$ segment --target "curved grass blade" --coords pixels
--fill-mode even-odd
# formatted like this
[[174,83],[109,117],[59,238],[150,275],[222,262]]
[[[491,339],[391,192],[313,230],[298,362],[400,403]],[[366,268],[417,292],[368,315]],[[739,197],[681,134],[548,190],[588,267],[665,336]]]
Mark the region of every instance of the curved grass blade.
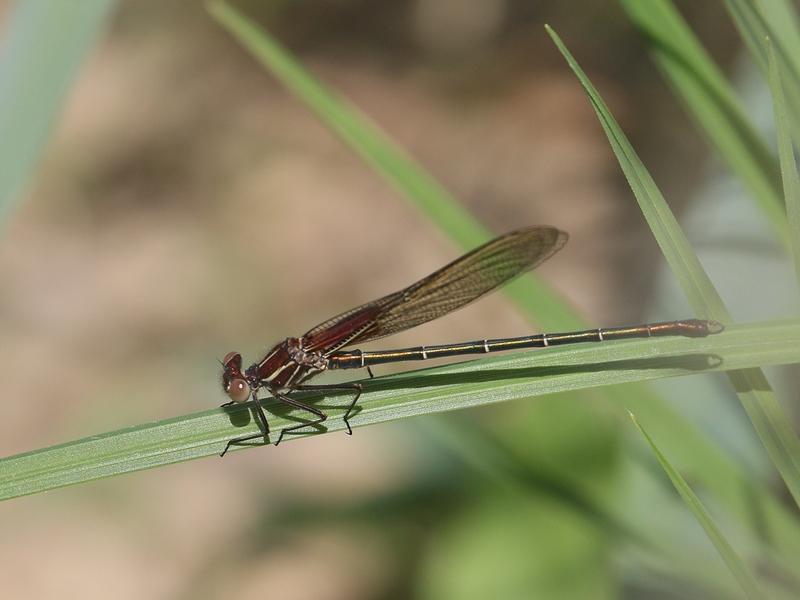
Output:
[[751,0],[725,0],[725,5],[756,63],[767,79],[769,71],[769,60],[762,40],[768,37],[772,40],[776,57],[780,63],[784,77],[783,84],[788,102],[792,109],[790,113],[791,121],[791,126],[796,137],[800,137],[800,122],[797,117],[800,113],[800,58],[787,51],[783,46],[782,39],[787,36],[776,36],[760,9],[759,5]]
[[[700,339],[664,338],[624,341],[601,345],[564,346],[404,373],[365,381],[360,410],[351,420],[353,427],[565,391],[715,371],[800,362],[800,320],[732,327],[720,334]],[[228,440],[258,430],[249,416],[247,405],[227,410],[216,409],[134,427],[0,460],[0,499],[6,499],[127,472],[218,454]],[[332,395],[323,401],[311,400],[330,415],[325,432],[345,429],[341,418],[347,403]],[[266,402],[272,433],[295,422],[297,414],[273,402]],[[286,437],[285,441],[314,433]]]
[[681,475],[670,463],[657,446],[653,440],[637,420],[633,413],[629,413],[631,419],[636,427],[646,440],[655,454],[659,462],[683,500],[692,512],[699,523],[702,527],[746,595],[751,600],[765,598],[752,574],[745,564],[725,537],[699,499]]
[[0,52],[0,130],[3,142],[0,146],[0,221],[8,217],[14,202],[19,196],[37,161],[48,135],[80,66],[102,27],[110,11],[115,4],[115,0],[84,0],[80,2],[52,2],[48,0],[25,0],[16,2],[5,25]]
[[[730,323],[730,315],[713,286],[657,186],[595,88],[554,31],[546,26],[548,32],[578,78],[594,108],[641,209],[667,261],[694,309],[700,315],[726,323]],[[754,428],[797,504],[800,505],[800,442],[762,372],[758,370],[743,370],[728,374]]]
[[792,0],[770,0],[766,2],[762,2],[759,6],[765,20],[775,36],[780,40],[788,55],[797,61],[800,56],[800,21],[795,4]]
[[730,168],[744,183],[782,241],[788,243],[788,233],[783,199],[781,195],[780,174],[774,157],[741,106],[733,90],[722,73],[699,42],[670,0],[652,0],[646,3],[635,0],[620,0],[629,17],[646,38],[652,58],[686,108],[699,130],[703,131],[716,150]]
[[704,318],[711,318],[729,323],[730,318],[722,302],[657,186],[593,85],[552,28],[545,26],[547,31],[577,76],[589,99],[611,144],[613,150],[634,193],[649,227],[653,232],[664,256],[678,280],[696,314]]
[[796,278],[800,286],[800,179],[798,175],[797,165],[790,132],[786,105],[782,83],[782,69],[776,58],[772,44],[766,41],[769,64],[769,81],[773,99],[778,148],[785,199],[790,228],[790,241],[793,253]]

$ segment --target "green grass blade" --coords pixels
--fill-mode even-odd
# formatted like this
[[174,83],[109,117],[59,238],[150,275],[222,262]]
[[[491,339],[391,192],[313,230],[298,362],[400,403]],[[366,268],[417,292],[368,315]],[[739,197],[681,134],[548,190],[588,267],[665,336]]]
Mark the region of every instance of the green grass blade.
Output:
[[[577,76],[595,110],[642,211],[667,261],[695,311],[700,314],[724,322],[730,322],[730,316],[713,286],[657,186],[595,88],[554,31],[547,26],[547,30]],[[748,415],[771,459],[786,484],[796,503],[800,506],[800,442],[763,374],[757,370],[730,374],[731,380]]]
[[796,8],[792,0],[769,0],[760,4],[760,10],[766,22],[776,37],[780,40],[788,56],[797,60],[800,56],[800,22]]
[[[767,540],[785,556],[795,557],[800,556],[800,526],[795,511],[785,505],[782,493],[778,493],[753,476],[751,469],[722,447],[705,431],[699,429],[696,423],[687,419],[663,401],[652,402],[649,396],[649,386],[638,385],[625,387],[644,389],[644,394],[627,394],[623,397],[609,393],[610,403],[621,413],[627,410],[633,411],[649,424],[649,428],[682,471],[691,475],[691,479],[719,503],[731,517],[748,528],[755,537]],[[800,568],[800,562],[796,562],[794,566]]]
[[26,0],[15,3],[6,22],[0,46],[0,130],[3,142],[0,146],[0,221],[8,217],[15,201],[20,195],[34,168],[67,93],[80,65],[90,49],[115,2],[114,0],[83,0],[79,2],[52,2],[48,0]]
[[629,17],[646,38],[652,58],[686,108],[699,130],[703,132],[722,158],[746,186],[782,241],[788,242],[786,216],[781,192],[778,166],[765,142],[757,132],[722,73],[699,42],[670,0],[654,0],[644,3],[637,0],[620,0]]
[[793,145],[790,133],[786,104],[782,86],[782,80],[780,64],[777,60],[771,43],[767,42],[767,48],[769,64],[769,82],[772,93],[780,163],[784,190],[786,208],[790,227],[790,240],[792,247],[796,277],[800,286],[800,182]]
[[716,319],[724,322],[729,321],[729,316],[720,298],[652,178],[595,88],[558,36],[550,27],[546,26],[548,32],[578,78],[595,110],[617,158],[645,217],[668,263],[679,282],[695,312],[699,315]]
[[[225,2],[212,2],[207,6],[211,15],[267,68],[349,147],[435,224],[444,231],[462,248],[470,249],[482,243],[491,237],[488,231],[461,206],[459,202],[365,115],[345,99],[338,97],[315,78],[268,33]],[[519,279],[505,289],[527,316],[547,329],[571,329],[583,326],[581,321],[553,291],[532,274]]]
[[[672,337],[555,347],[394,375],[365,381],[360,410],[351,420],[355,427],[410,417],[566,391],[714,371],[800,362],[800,321],[733,326],[722,333],[700,339]],[[217,454],[229,439],[258,431],[244,406],[229,411],[216,409],[134,427],[0,460],[0,499],[11,498],[99,478]],[[328,412],[327,431],[339,431],[344,428],[341,418],[346,402],[336,396],[314,404]],[[297,416],[271,401],[265,403],[273,433],[296,422]]]
[[[764,17],[758,4],[750,0],[725,0],[725,5],[747,46],[749,51],[765,77],[768,77],[769,67],[769,62],[763,40],[768,37],[772,40],[776,57],[780,63],[784,74],[783,83],[788,102],[792,109],[790,115],[792,119],[791,125],[796,135],[800,135],[800,121],[798,117],[800,113],[800,56],[792,55],[783,45],[782,40],[787,37],[785,33],[779,36],[774,33],[771,26]],[[786,22],[785,27],[790,26]]]
[[692,512],[699,523],[705,531],[707,535],[749,599],[757,599],[765,597],[750,571],[723,534],[699,499],[676,469],[670,463],[659,449],[651,437],[639,423],[634,415],[629,413],[633,423],[646,440],[655,454],[659,462],[683,500]]

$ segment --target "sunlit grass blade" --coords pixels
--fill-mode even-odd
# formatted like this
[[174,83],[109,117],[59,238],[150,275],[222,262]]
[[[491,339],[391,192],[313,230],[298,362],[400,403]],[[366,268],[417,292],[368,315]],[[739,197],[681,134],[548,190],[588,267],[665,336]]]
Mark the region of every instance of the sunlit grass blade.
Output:
[[780,40],[788,56],[800,63],[800,21],[795,0],[771,0],[760,3],[759,7],[766,22],[776,38]]
[[617,158],[645,217],[667,261],[685,293],[696,314],[725,322],[729,321],[729,316],[720,298],[656,185],[597,91],[552,28],[545,26],[548,32],[578,78],[595,110]]
[[[409,372],[365,381],[360,409],[351,420],[354,427],[553,393],[711,371],[800,362],[800,320],[732,327],[722,333],[699,339],[670,337],[558,347]],[[229,439],[258,431],[245,406],[228,411],[217,409],[134,427],[0,460],[0,499],[10,498],[94,479],[217,454]],[[329,414],[326,431],[342,431],[344,427],[341,417],[347,403],[335,395],[323,401],[311,400]],[[266,402],[273,434],[300,418],[284,405]]]
[[800,286],[800,181],[789,125],[786,104],[782,84],[781,67],[775,56],[772,44],[766,41],[769,64],[769,82],[772,93],[780,163],[784,190],[786,208],[790,227],[790,240],[793,252],[796,277]]
[[[549,33],[581,83],[607,135],[615,154],[645,217],[668,263],[692,306],[697,313],[726,323],[730,322],[730,315],[713,286],[657,186],[595,88],[554,31],[547,27]],[[796,503],[800,506],[800,442],[763,374],[758,369],[731,374],[731,379],[752,423],[771,459],[786,484]]]
[[[486,241],[491,235],[457,200],[361,111],[346,100],[336,95],[314,77],[268,33],[227,3],[215,0],[207,5],[211,15],[245,47],[264,66],[308,107],[361,158],[458,244],[462,249],[470,249]],[[548,329],[568,329],[582,327],[582,322],[553,291],[532,274],[519,279],[505,289],[531,319]]]
[[0,147],[0,222],[8,217],[15,200],[19,198],[45,144],[50,130],[59,112],[80,65],[90,49],[111,9],[116,4],[115,0],[83,0],[79,2],[52,2],[48,0],[26,0],[14,3],[0,38],[0,133],[2,140]]
[[678,471],[673,467],[632,413],[629,414],[634,424],[647,441],[667,475],[682,498],[706,533],[709,538],[749,599],[757,599],[765,597],[750,571],[723,534],[701,502]]
[[670,0],[654,0],[644,3],[637,0],[621,0],[622,5],[633,22],[645,36],[653,59],[693,119],[699,130],[704,133],[731,169],[744,183],[782,241],[788,242],[786,217],[780,186],[780,176],[777,164],[766,144],[754,127],[725,77],[699,42]]
[[782,40],[785,36],[776,36],[769,24],[762,13],[759,5],[751,0],[725,0],[725,4],[751,54],[764,76],[768,77],[769,67],[767,55],[763,40],[768,37],[772,40],[776,57],[780,63],[784,74],[783,84],[788,103],[792,109],[789,113],[792,127],[795,136],[800,136],[800,56],[794,56],[783,47]]

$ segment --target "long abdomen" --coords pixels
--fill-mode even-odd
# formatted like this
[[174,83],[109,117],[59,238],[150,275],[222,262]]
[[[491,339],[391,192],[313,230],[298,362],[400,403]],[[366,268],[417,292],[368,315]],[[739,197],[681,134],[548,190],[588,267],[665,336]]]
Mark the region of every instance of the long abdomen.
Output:
[[662,322],[626,327],[602,328],[562,333],[541,334],[512,338],[489,339],[455,344],[439,345],[371,352],[351,351],[334,353],[329,357],[329,369],[347,369],[403,361],[414,361],[463,355],[481,354],[501,351],[587,342],[597,342],[624,339],[671,336],[702,337],[722,331],[723,327],[720,323],[713,321],[691,319],[689,320]]

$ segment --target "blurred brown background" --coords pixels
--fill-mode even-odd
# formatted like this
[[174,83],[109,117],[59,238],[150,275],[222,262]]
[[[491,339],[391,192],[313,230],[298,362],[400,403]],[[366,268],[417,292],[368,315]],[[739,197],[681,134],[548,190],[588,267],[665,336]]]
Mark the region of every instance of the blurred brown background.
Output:
[[[203,410],[223,401],[216,360],[234,348],[251,360],[280,338],[301,333],[331,315],[410,283],[460,254],[452,245],[341,144],[212,22],[198,1],[122,1],[78,80],[25,199],[0,242],[0,328],[0,368],[5,400],[0,406],[0,455],[8,455],[138,423]],[[367,113],[453,192],[482,222],[498,233],[525,224],[547,223],[571,232],[571,244],[540,271],[592,323],[608,325],[638,321],[646,307],[658,254],[588,102],[541,26],[552,23],[610,104],[678,214],[702,175],[707,149],[676,106],[617,4],[611,1],[432,0],[248,2],[237,4],[264,24],[318,76]],[[415,595],[416,561],[430,522],[390,522],[395,535],[335,518],[287,531],[269,524],[277,510],[317,503],[342,508],[424,489],[441,460],[413,427],[399,424],[359,429],[352,438],[337,434],[139,473],[4,503],[0,508],[0,584],[6,597],[236,598],[399,598]],[[391,346],[522,334],[530,328],[499,295],[446,319],[391,339]],[[738,47],[720,3],[683,2],[678,6],[717,59],[729,66]]]

